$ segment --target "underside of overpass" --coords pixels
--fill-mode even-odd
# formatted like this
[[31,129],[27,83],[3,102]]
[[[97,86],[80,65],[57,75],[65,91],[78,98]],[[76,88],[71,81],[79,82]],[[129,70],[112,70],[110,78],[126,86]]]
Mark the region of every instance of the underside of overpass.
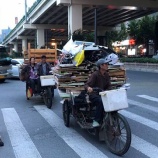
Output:
[[[106,0],[98,0],[98,2],[95,0],[91,0],[91,3],[87,0],[79,0],[81,1],[75,0],[57,0],[57,2],[52,5],[35,20],[32,24],[46,25],[50,25],[55,26],[51,28],[53,29],[45,29],[45,41],[46,45],[51,42],[52,42],[52,39],[59,39],[57,40],[67,39],[68,33],[68,5],[67,3],[71,3],[69,5],[72,5],[73,3],[78,4],[82,4],[82,20],[83,30],[94,30],[95,12],[95,8],[97,8],[97,25],[98,29],[100,28],[104,28],[108,29],[109,28],[116,27],[118,24],[145,16],[154,13],[158,12],[158,0],[144,0],[143,2],[139,0],[133,0],[133,4],[132,2],[128,2],[128,3],[124,0],[120,2],[118,2],[118,0],[109,1],[111,0],[104,1]],[[25,29],[20,36],[24,36],[33,37],[28,40],[28,41],[35,45],[36,37],[36,29],[30,29]],[[17,38],[15,42],[21,42],[21,40]],[[28,23],[31,23],[31,19],[28,19]],[[61,5],[57,5],[58,2]],[[65,2],[66,1],[66,4],[61,2]]]

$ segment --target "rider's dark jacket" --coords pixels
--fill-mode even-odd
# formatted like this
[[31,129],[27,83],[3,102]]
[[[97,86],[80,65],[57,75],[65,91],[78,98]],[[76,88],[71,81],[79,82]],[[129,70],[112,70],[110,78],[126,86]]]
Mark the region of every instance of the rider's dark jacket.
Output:
[[40,62],[39,64],[38,62],[37,68],[37,72],[38,76],[47,75],[49,75],[51,70],[51,66],[47,61],[46,64],[46,74],[44,74],[42,64],[42,62]]
[[89,79],[85,85],[85,87],[86,91],[88,87],[92,87],[92,88],[96,87],[102,89],[102,90],[106,90],[110,88],[110,78],[108,72],[105,72],[104,75],[101,74],[99,70],[96,71],[91,75]]
[[[31,66],[32,65],[28,64],[24,66],[21,71],[21,76],[22,74],[25,78],[25,81],[29,81],[30,77]],[[34,67],[37,67],[37,64],[35,64]]]
[[26,65],[22,68],[21,72],[21,76],[23,76],[23,81],[28,81],[29,79],[30,74],[30,70],[31,68],[29,63],[28,65]]

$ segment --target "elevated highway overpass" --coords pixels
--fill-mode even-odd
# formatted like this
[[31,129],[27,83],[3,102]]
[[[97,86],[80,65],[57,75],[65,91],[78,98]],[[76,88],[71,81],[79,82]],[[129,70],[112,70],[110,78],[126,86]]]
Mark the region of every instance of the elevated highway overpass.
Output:
[[27,43],[30,42],[33,48],[38,48],[44,45],[51,48],[51,43],[53,39],[61,41],[62,40],[67,40],[68,34],[72,34],[75,30],[79,29],[88,30],[94,30],[94,23],[95,19],[94,12],[95,8],[97,8],[97,21],[98,35],[104,35],[106,31],[116,26],[121,23],[147,15],[154,13],[158,11],[158,0],[134,0],[130,1],[124,0],[36,0],[33,5],[28,11],[26,15],[19,22],[6,38],[4,39],[3,44],[8,45],[14,45],[14,49],[17,51],[21,51],[27,49]]

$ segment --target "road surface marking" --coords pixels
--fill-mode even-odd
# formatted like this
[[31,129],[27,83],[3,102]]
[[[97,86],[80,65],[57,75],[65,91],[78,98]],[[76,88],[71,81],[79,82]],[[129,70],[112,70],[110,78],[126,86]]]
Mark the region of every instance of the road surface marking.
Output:
[[139,97],[147,99],[151,101],[153,101],[158,102],[158,98],[149,96],[147,95],[136,95]]
[[66,128],[62,119],[58,116],[51,110],[50,110],[44,106],[40,106],[42,105],[38,106],[34,106],[34,107],[41,115],[53,128],[59,136],[60,137],[82,158],[91,158],[89,157],[98,158],[108,158],[107,156],[90,143],[73,129],[71,128]]
[[156,112],[158,113],[158,107],[154,107],[150,105],[139,102],[132,100],[128,99],[128,103],[132,105],[135,105],[145,109],[147,109],[151,111]]
[[3,116],[6,127],[10,138],[11,142],[15,155],[16,158],[42,158],[40,154],[32,141],[29,135],[25,129],[25,128],[20,120],[20,119],[17,113],[14,108],[3,108],[2,111]]
[[149,119],[143,117],[130,112],[123,110],[121,110],[120,113],[126,117],[140,123],[149,127],[153,129],[158,131],[158,123]]
[[145,155],[151,158],[156,158],[158,154],[158,147],[140,138],[132,134],[132,139],[131,146]]
[[[66,128],[64,125],[63,120],[52,111],[48,109],[44,106],[34,106],[36,110],[40,113],[53,128],[57,133],[73,150],[82,158],[87,158],[91,157],[95,158],[106,157],[104,158],[108,157],[106,156],[100,151],[98,149],[88,142],[74,130],[71,128]],[[131,147],[132,147],[148,157],[153,158],[157,157],[158,153],[158,147],[132,134],[132,138]],[[64,127],[64,131],[63,129]],[[79,144],[81,145],[78,145]]]

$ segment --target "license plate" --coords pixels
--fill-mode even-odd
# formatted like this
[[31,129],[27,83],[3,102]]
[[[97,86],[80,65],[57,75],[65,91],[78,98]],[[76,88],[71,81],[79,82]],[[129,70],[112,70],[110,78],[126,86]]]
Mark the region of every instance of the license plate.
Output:
[[0,74],[0,79],[2,79],[6,77],[2,75],[1,76]]

